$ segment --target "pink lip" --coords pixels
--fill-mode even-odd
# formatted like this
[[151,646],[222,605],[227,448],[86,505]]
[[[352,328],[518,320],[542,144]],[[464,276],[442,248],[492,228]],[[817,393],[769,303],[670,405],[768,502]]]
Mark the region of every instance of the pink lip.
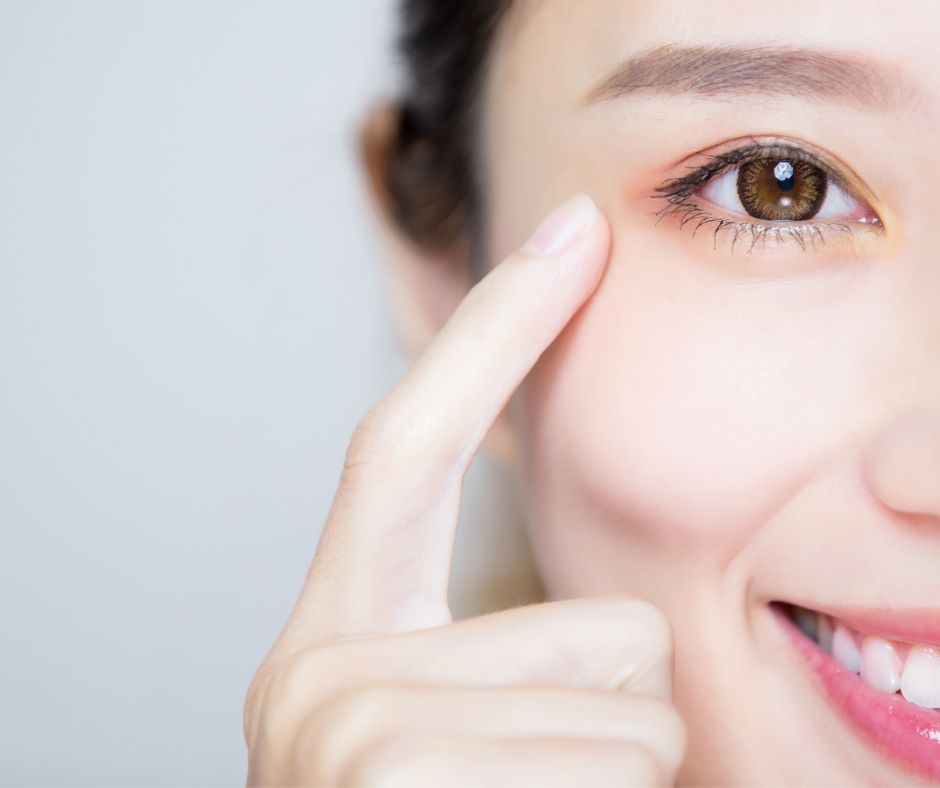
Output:
[[857,676],[847,670],[802,633],[777,604],[772,609],[825,688],[832,705],[882,751],[935,781],[940,781],[940,714],[911,704],[900,696],[883,693],[869,687]]

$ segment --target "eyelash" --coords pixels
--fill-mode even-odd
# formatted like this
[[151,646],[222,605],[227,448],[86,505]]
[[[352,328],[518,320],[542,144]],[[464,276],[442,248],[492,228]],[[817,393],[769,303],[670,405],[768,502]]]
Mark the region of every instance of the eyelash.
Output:
[[733,169],[757,160],[769,158],[781,158],[809,163],[823,171],[828,179],[844,190],[851,192],[843,176],[822,160],[801,148],[784,145],[750,145],[734,150],[712,156],[707,163],[690,171],[687,175],[670,180],[656,190],[655,198],[665,201],[665,205],[656,212],[657,222],[669,216],[678,216],[680,229],[693,224],[692,235],[708,226],[713,236],[713,244],[716,249],[718,238],[722,232],[732,232],[731,249],[743,238],[748,244],[748,254],[758,245],[765,248],[768,238],[781,245],[793,240],[805,251],[825,242],[827,233],[849,234],[853,231],[848,224],[835,222],[817,223],[810,220],[803,223],[762,223],[725,218],[711,213],[693,199],[709,182]]

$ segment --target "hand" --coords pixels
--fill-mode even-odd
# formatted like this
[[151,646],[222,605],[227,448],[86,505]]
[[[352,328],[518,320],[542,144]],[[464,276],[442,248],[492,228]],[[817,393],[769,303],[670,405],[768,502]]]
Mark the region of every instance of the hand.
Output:
[[521,250],[511,255],[472,290],[409,374],[359,422],[348,449],[344,471],[305,586],[287,625],[254,678],[246,700],[245,725],[249,754],[249,785],[438,784],[672,784],[685,749],[682,720],[670,704],[672,679],[671,628],[662,613],[646,602],[617,597],[561,601],[501,612],[454,624],[447,603],[448,576],[464,473],[493,421],[534,363],[595,289],[603,273],[609,248],[609,228],[589,199],[580,195],[555,210]]

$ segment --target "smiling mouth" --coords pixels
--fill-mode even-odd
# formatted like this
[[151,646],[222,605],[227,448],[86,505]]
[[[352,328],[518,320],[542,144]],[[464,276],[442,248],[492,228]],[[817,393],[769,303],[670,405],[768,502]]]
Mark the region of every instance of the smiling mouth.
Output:
[[[927,640],[899,639],[895,626],[871,627],[860,624],[850,625],[844,618],[784,603],[773,603],[772,609],[822,686],[832,706],[881,751],[933,780],[940,781],[940,648],[933,631]],[[919,628],[915,626],[909,628],[913,634]]]
[[899,693],[908,701],[922,708],[940,709],[940,650],[925,644],[909,643],[861,633],[845,623],[822,613],[789,604],[786,612],[802,633],[849,671],[857,675],[871,688],[889,694]]

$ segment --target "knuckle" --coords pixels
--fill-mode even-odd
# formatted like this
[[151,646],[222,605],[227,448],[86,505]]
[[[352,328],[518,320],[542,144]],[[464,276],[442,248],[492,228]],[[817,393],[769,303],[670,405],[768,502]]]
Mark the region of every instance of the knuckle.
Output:
[[382,464],[393,454],[401,432],[400,420],[394,416],[385,398],[363,415],[356,426],[347,448],[344,466],[344,473],[351,476],[357,471]]
[[265,710],[268,715],[290,707],[295,699],[302,694],[302,690],[309,681],[311,652],[300,652],[285,659],[274,672],[269,683],[263,705]]
[[329,785],[346,783],[341,776],[349,770],[348,763],[355,763],[359,752],[383,726],[387,719],[385,697],[381,691],[369,689],[355,689],[327,700],[306,718],[303,729],[299,735],[294,755],[296,772],[315,782]]
[[392,390],[359,420],[348,445],[344,462],[343,479],[347,485],[366,480],[371,485],[377,483],[398,483],[409,475],[415,466],[425,464],[429,457],[438,454],[439,433],[441,426],[439,416],[427,411],[418,413],[415,404],[409,401],[409,392],[399,386]]
[[394,725],[395,709],[404,704],[395,688],[353,686],[345,691],[341,688],[352,678],[343,666],[349,661],[348,649],[335,644],[305,649],[284,659],[272,673],[264,691],[253,753],[257,761],[280,764],[276,772],[296,776],[296,782],[333,785],[342,783],[338,778],[362,745]]
[[647,701],[651,709],[650,715],[655,728],[662,732],[666,739],[677,744],[680,750],[684,750],[686,739],[686,727],[683,719],[674,705],[659,698],[649,697]]
[[630,696],[634,705],[634,712],[641,717],[645,731],[660,763],[667,771],[671,772],[679,768],[686,749],[687,739],[686,726],[679,712],[671,703],[652,696]]
[[243,732],[249,751],[253,749],[258,728],[260,723],[262,702],[267,690],[272,672],[272,667],[269,656],[261,665],[254,675],[249,686],[243,708]]
[[454,445],[442,411],[426,408],[422,411],[409,399],[411,392],[398,386],[365,414],[358,423],[348,444],[341,479],[341,487],[349,491],[384,489],[396,496],[404,486],[417,492],[424,488],[428,474],[440,474],[443,479],[456,468],[462,470],[469,461],[462,444]]
[[631,630],[634,635],[642,640],[645,649],[658,655],[665,659],[671,657],[673,650],[673,633],[670,621],[662,610],[649,601],[635,598],[620,597],[614,599],[622,612],[631,624]]
[[650,694],[670,699],[672,694],[673,654],[673,639],[671,625],[662,611],[650,602],[623,596],[614,596],[598,600],[601,606],[602,615],[611,625],[605,628],[607,635],[605,645],[611,660],[611,670],[608,680],[608,686],[613,689],[644,694]]
[[635,743],[630,743],[623,746],[622,757],[625,762],[621,765],[625,785],[646,786],[664,786],[670,784],[666,771],[651,751],[642,745]]
[[329,667],[324,664],[325,652],[318,648],[310,648],[294,653],[282,661],[272,673],[265,688],[261,702],[259,733],[267,738],[280,740],[290,737],[317,701],[322,681],[321,676],[330,675]]
[[354,689],[332,699],[325,703],[320,713],[320,721],[327,733],[325,738],[338,741],[352,739],[381,726],[391,716],[389,712],[396,707],[396,691],[386,688],[367,687]]
[[257,722],[260,706],[260,701],[267,678],[264,663],[254,675],[248,688],[243,706],[242,719],[244,737],[249,748],[253,745],[254,733]]
[[289,775],[295,774],[297,742],[304,718],[315,705],[315,694],[311,691],[315,684],[317,653],[313,650],[304,650],[288,657],[275,664],[266,661],[256,675],[248,698],[252,706],[250,730],[247,736],[249,753],[249,784],[273,784],[295,782]]
[[428,783],[427,776],[429,756],[435,749],[424,738],[397,733],[377,740],[359,752],[342,775],[341,783],[346,785],[369,786],[412,786],[419,783]]

